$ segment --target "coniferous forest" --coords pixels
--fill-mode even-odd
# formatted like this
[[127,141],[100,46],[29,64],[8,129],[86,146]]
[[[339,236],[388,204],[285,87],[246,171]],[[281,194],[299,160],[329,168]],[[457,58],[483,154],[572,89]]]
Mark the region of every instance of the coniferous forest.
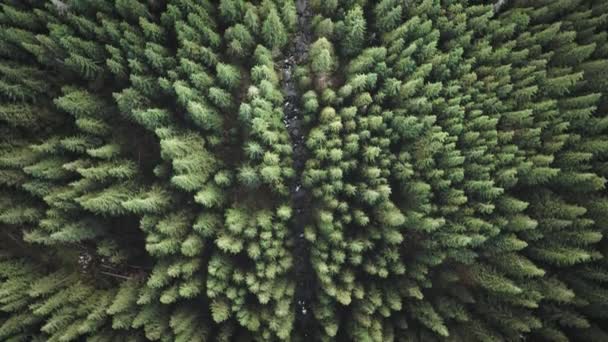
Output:
[[63,0],[0,0],[0,341],[119,341],[280,341],[608,341],[608,1],[602,0]]

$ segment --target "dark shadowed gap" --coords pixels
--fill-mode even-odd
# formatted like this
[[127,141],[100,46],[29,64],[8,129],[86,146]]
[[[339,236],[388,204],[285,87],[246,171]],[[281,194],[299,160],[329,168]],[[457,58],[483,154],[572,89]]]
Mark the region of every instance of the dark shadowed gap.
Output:
[[311,308],[315,287],[315,277],[310,260],[310,248],[309,243],[304,237],[304,226],[311,223],[311,193],[302,186],[302,174],[308,155],[305,145],[305,140],[307,129],[303,124],[300,103],[300,95],[297,88],[297,81],[294,74],[297,66],[303,63],[307,63],[308,51],[311,42],[310,21],[312,14],[307,0],[296,0],[298,19],[296,30],[286,54],[279,63],[282,77],[281,85],[285,98],[283,111],[284,115],[283,121],[291,139],[293,154],[293,165],[295,172],[295,176],[290,187],[290,195],[294,213],[290,223],[290,229],[293,239],[294,272],[296,284],[295,297],[296,323],[295,334],[300,337],[315,336],[314,318]]

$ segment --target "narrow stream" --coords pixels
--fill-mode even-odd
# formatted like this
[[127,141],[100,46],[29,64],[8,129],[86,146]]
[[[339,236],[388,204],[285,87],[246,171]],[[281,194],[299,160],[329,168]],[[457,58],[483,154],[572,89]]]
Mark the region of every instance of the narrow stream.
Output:
[[294,234],[294,267],[296,283],[295,299],[296,303],[296,329],[304,336],[308,336],[313,321],[310,307],[314,289],[314,272],[311,265],[309,256],[310,252],[309,243],[304,237],[304,226],[309,223],[311,199],[310,194],[301,184],[302,174],[308,155],[305,145],[305,139],[306,133],[302,121],[300,106],[300,99],[294,74],[296,66],[307,62],[308,48],[311,43],[310,20],[312,15],[309,7],[308,0],[296,0],[298,19],[297,31],[286,55],[280,63],[282,75],[282,87],[285,97],[283,121],[290,136],[293,149],[293,159],[296,176],[290,186],[290,194],[295,213],[291,221],[290,231]]

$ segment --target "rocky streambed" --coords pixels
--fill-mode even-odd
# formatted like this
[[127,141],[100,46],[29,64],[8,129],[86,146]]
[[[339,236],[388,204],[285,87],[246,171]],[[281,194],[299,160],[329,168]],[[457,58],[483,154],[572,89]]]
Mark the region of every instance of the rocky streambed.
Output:
[[296,302],[296,327],[304,337],[311,331],[313,322],[311,309],[315,280],[314,272],[310,263],[310,248],[309,243],[304,237],[304,226],[310,223],[311,211],[311,195],[302,184],[302,174],[308,155],[305,145],[305,139],[307,131],[303,124],[300,102],[301,95],[298,91],[295,70],[297,66],[307,62],[308,50],[311,43],[310,20],[312,15],[309,7],[308,0],[296,0],[298,19],[298,26],[287,53],[279,64],[282,76],[282,88],[285,98],[283,111],[284,115],[283,121],[291,139],[293,154],[293,162],[296,175],[290,185],[290,194],[293,207],[295,211],[290,224],[290,230],[293,234],[294,244],[293,249],[296,286],[295,298]]

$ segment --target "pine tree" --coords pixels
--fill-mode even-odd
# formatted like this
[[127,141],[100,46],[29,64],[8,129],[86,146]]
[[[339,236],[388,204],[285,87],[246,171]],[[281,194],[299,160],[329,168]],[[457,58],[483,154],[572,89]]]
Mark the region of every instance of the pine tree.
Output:
[[274,49],[281,49],[286,44],[288,39],[285,27],[280,18],[275,8],[271,8],[264,21],[262,25],[262,29],[261,33],[265,43],[269,48]]
[[341,41],[341,48],[344,54],[348,56],[352,56],[359,53],[363,47],[366,31],[366,22],[363,16],[363,11],[360,6],[355,6],[346,14],[342,28],[343,32]]

